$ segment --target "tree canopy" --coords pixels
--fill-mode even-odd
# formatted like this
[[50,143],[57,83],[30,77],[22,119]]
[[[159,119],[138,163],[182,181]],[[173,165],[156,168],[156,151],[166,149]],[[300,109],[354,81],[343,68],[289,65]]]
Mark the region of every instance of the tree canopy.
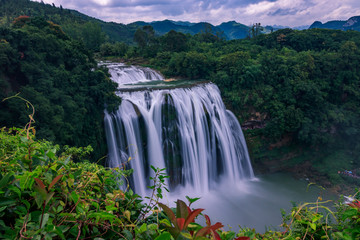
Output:
[[[106,154],[103,125],[103,113],[105,106],[112,108],[118,104],[120,100],[115,94],[116,86],[108,77],[106,70],[98,68],[91,53],[86,50],[83,44],[70,39],[61,29],[58,25],[46,21],[40,17],[31,18],[23,16],[16,19],[12,28],[0,27],[0,80],[1,90],[0,95],[1,99],[17,94],[31,102],[36,109],[35,118],[39,138],[45,138],[64,145],[86,146],[90,144],[95,148],[94,158],[98,158]],[[15,126],[22,127],[27,122],[28,110],[15,98],[1,103],[0,120],[1,125],[9,127]]]

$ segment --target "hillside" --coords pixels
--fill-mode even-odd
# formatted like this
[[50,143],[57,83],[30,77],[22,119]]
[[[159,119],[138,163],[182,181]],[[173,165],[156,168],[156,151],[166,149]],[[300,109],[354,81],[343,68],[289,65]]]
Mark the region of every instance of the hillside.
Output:
[[249,27],[237,22],[233,21],[229,21],[221,24],[218,26],[230,40],[235,39],[242,39],[247,37],[249,32]]
[[315,21],[309,28],[309,29],[316,28],[328,29],[341,30],[345,30],[343,31],[349,30],[353,30],[360,31],[360,16],[355,16],[350,18],[346,21],[341,21],[339,20],[329,21],[325,23],[323,23],[319,21]]
[[100,26],[104,36],[102,41],[107,40],[111,42],[121,41],[129,44],[133,44],[133,36],[138,26],[127,25],[111,22],[106,22],[86,15],[74,10],[64,9],[61,5],[58,7],[54,5],[46,4],[37,2],[33,2],[29,0],[0,0],[0,25],[9,26],[16,17],[23,15],[34,17],[42,17],[46,20],[49,20],[56,24],[60,25],[67,34],[76,39],[87,39],[82,35],[86,35],[85,28],[89,28],[84,24],[89,23],[96,26]]

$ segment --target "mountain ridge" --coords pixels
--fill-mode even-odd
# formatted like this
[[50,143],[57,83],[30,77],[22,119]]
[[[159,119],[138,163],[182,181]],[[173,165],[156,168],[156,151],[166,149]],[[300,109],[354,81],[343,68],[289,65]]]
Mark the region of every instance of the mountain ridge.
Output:
[[337,30],[341,30],[345,31],[350,30],[360,31],[360,16],[354,16],[352,17],[351,17],[347,20],[333,20],[323,23],[320,21],[315,21],[309,28],[309,29],[316,28],[333,29]]
[[[186,34],[194,35],[203,32],[210,32],[215,35],[220,36],[228,40],[248,38],[251,27],[235,21],[224,22],[218,25],[214,25],[207,22],[202,22],[176,21],[167,19],[160,21],[147,22],[143,21],[137,21],[132,23],[126,24],[114,22],[107,22],[87,15],[75,10],[67,9],[63,9],[61,5],[58,7],[53,4],[46,4],[42,2],[36,2],[28,0],[0,0],[0,25],[10,25],[13,20],[20,15],[39,16],[51,21],[63,27],[64,31],[71,36],[71,31],[74,32],[81,30],[82,25],[89,23],[94,23],[100,26],[108,41],[113,42],[124,42],[128,44],[134,44],[133,36],[137,29],[146,25],[151,25],[154,29],[157,35],[163,35],[172,30]],[[353,30],[360,31],[360,16],[354,16],[345,21],[339,20],[329,21],[325,23],[316,20],[309,28],[323,28],[345,30]],[[286,27],[284,26],[274,25],[265,27],[263,33],[269,33]],[[298,30],[306,29],[306,26],[291,28]]]

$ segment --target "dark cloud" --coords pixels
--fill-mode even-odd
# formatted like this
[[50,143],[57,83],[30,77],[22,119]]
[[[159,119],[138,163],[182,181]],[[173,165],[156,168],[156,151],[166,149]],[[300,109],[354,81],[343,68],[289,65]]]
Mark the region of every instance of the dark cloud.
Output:
[[218,24],[222,22],[234,20],[241,23],[248,24],[255,22],[261,22],[265,24],[282,24],[286,21],[286,25],[295,26],[299,25],[310,24],[315,20],[326,21],[334,19],[346,19],[352,16],[360,15],[360,0],[343,0],[339,1],[327,0],[43,0],[44,2],[53,3],[57,6],[61,5],[65,8],[75,9],[81,12],[106,21],[113,21],[123,23],[127,23],[137,21],[150,21],[168,19],[196,22],[203,21],[207,21],[214,24]]
[[299,11],[300,10],[292,9],[277,9],[277,10],[273,12],[269,12],[268,16],[279,16],[292,15],[296,15]]
[[155,0],[151,1],[145,0],[135,0],[131,1],[117,0],[113,0],[106,4],[107,7],[127,7],[146,6],[169,6],[173,4],[177,4],[182,2],[178,0]]

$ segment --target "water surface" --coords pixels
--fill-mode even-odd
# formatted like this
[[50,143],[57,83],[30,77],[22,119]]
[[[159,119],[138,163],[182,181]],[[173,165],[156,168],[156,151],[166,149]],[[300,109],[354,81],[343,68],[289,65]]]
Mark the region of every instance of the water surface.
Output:
[[264,232],[267,228],[276,229],[280,229],[281,219],[282,221],[281,209],[285,209],[288,214],[293,203],[316,202],[318,196],[328,197],[330,196],[323,196],[324,192],[317,186],[312,186],[308,187],[308,182],[297,180],[286,174],[272,174],[260,176],[253,180],[243,181],[239,182],[235,185],[224,183],[219,184],[216,188],[206,193],[200,194],[195,193],[189,188],[183,188],[169,194],[164,201],[172,206],[176,206],[173,202],[177,199],[181,199],[187,202],[185,196],[196,197],[202,197],[192,207],[205,209],[203,213],[209,215],[213,224],[218,221],[224,224],[228,230],[230,225],[235,232],[239,229],[239,225],[243,227],[255,228],[259,232]]

